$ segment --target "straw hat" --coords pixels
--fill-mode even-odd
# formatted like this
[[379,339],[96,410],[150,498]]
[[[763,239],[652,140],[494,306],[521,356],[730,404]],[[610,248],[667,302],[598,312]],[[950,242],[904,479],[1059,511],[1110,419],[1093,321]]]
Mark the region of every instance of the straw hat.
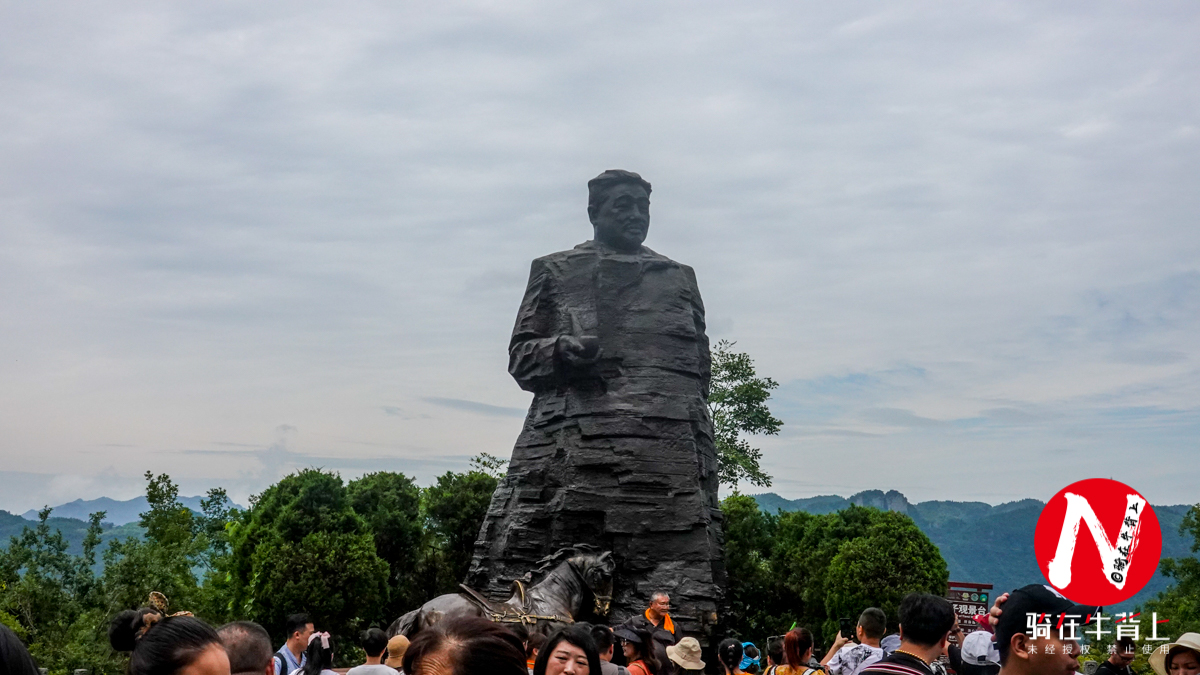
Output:
[[1170,651],[1178,647],[1187,648],[1197,653],[1197,657],[1200,658],[1200,633],[1190,632],[1181,635],[1175,642],[1164,645],[1166,654],[1162,647],[1155,649],[1148,659],[1150,665],[1158,675],[1168,675],[1166,667],[1166,658]]
[[684,637],[678,644],[665,647],[669,659],[685,669],[694,670],[701,670],[705,669],[705,663],[700,659],[701,649],[697,640],[692,637]]
[[409,639],[402,634],[398,634],[389,639],[387,646],[388,657],[385,662],[385,665],[398,670],[402,667],[403,659],[405,653],[409,645]]

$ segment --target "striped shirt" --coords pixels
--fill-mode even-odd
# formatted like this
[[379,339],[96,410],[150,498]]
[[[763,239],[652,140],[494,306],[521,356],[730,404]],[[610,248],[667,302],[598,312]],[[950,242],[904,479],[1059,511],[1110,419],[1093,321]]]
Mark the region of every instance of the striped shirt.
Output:
[[892,654],[861,670],[859,675],[935,675],[935,671],[930,666],[920,659],[905,653],[893,652]]

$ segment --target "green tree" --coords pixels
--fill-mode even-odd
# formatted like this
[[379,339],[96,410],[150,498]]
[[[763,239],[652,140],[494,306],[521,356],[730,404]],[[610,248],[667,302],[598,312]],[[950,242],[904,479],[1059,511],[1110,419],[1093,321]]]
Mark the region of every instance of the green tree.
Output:
[[761,450],[753,447],[742,435],[777,435],[783,422],[772,415],[766,403],[778,383],[768,377],[758,377],[750,355],[733,351],[734,342],[720,340],[712,353],[712,376],[708,404],[713,422],[720,483],[734,486],[744,480],[758,486],[769,487],[772,479],[760,466]]
[[908,593],[918,590],[944,596],[948,580],[948,568],[938,549],[907,515],[894,512],[877,512],[872,515],[871,522],[861,535],[843,543],[830,561],[825,578],[826,635],[837,631],[836,617],[856,617],[865,607],[874,606],[882,609],[889,618],[890,628],[898,627],[897,612],[901,600]]
[[894,628],[899,600],[908,592],[919,591],[943,594],[948,577],[946,564],[937,548],[906,515],[853,505],[840,512],[822,515],[794,512],[771,515],[761,513],[752,497],[734,494],[721,502],[726,521],[726,560],[730,578],[729,599],[732,630],[746,637],[784,632],[793,622],[813,630],[820,645],[832,642],[839,617],[855,616],[868,606],[878,606],[887,613]]
[[34,528],[25,527],[19,537],[12,537],[8,548],[0,551],[0,621],[13,628],[26,643],[39,664],[59,674],[78,668],[115,672],[118,666],[105,644],[106,617],[97,605],[100,600],[95,576],[92,571],[102,528],[103,512],[92,514],[84,537],[82,554],[74,557],[67,552],[67,543],[59,530],[51,530],[48,521],[51,511],[48,507],[39,512],[39,521]]
[[211,488],[201,502],[201,515],[195,519],[198,532],[206,537],[207,548],[204,565],[210,570],[215,567],[215,561],[229,552],[228,524],[235,518],[238,511],[233,505],[224,488]]
[[240,511],[234,507],[223,488],[211,488],[201,502],[201,514],[195,517],[195,526],[199,536],[204,537],[204,545],[200,555],[200,566],[203,571],[203,584],[200,590],[200,597],[195,611],[214,624],[220,624],[238,618],[232,607],[231,550],[229,535],[230,524],[239,517]]
[[472,470],[479,471],[490,475],[498,480],[503,478],[506,473],[508,461],[492,455],[488,453],[481,453],[471,458],[469,464]]
[[230,597],[235,614],[257,621],[281,639],[286,615],[302,611],[308,613],[322,629],[347,639],[374,621],[380,621],[387,594],[388,564],[376,554],[375,542],[366,521],[353,510],[343,480],[336,474],[310,468],[288,476],[266,489],[230,527]]
[[[1172,585],[1145,603],[1139,610],[1147,617],[1153,612],[1157,612],[1160,619],[1169,619],[1170,635],[1177,636],[1185,632],[1200,632],[1200,560],[1194,556],[1181,558],[1165,558],[1160,561],[1159,569],[1163,576],[1175,580]],[[1180,525],[1180,533],[1186,537],[1191,536],[1193,543],[1191,549],[1193,553],[1200,552],[1200,503],[1191,507]]]
[[463,473],[448,472],[439,477],[436,483],[424,491],[424,508],[431,536],[430,545],[440,551],[442,572],[439,576],[438,587],[441,592],[451,591],[465,578],[473,553],[474,545],[498,482],[498,477],[477,469]]
[[365,521],[373,537],[376,554],[387,563],[390,569],[388,581],[389,591],[385,614],[390,617],[398,616],[425,599],[425,591],[419,582],[418,569],[422,553],[424,530],[421,518],[421,491],[412,478],[400,473],[375,472],[348,483],[347,492],[351,506]]
[[771,562],[772,541],[776,528],[776,518],[761,511],[752,497],[735,493],[723,500],[721,506],[725,517],[724,526],[726,541],[726,568],[728,580],[728,610],[740,635],[751,636],[769,635],[776,625],[788,619],[772,614],[774,585]]
[[162,592],[170,601],[174,610],[198,611],[201,597],[198,581],[194,571],[201,562],[207,547],[207,538],[202,533],[194,513],[180,502],[177,487],[167,474],[154,475],[146,471],[148,511],[142,513],[138,523],[146,530],[142,540],[131,537],[110,543],[104,554],[105,566],[103,581],[108,611],[113,612],[144,605],[151,591]]

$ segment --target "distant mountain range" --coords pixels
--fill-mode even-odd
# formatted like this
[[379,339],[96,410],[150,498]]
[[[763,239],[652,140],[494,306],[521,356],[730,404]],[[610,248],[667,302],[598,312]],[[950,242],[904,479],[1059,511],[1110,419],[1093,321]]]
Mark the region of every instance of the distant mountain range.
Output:
[[[762,510],[772,513],[779,511],[804,511],[815,514],[836,512],[853,504],[904,513],[910,516],[918,526],[939,548],[948,565],[951,581],[991,583],[998,594],[1031,583],[1046,583],[1034,555],[1034,530],[1044,502],[1028,499],[994,506],[980,502],[930,501],[911,504],[901,492],[872,490],[858,493],[847,498],[834,495],[788,500],[772,492],[753,496]],[[1179,526],[1190,505],[1158,506],[1154,508],[1162,529],[1164,557],[1191,557],[1191,543],[1180,535]],[[1169,581],[1157,573],[1145,588],[1119,608],[1133,607],[1170,585]]]
[[[48,524],[52,530],[57,529],[68,543],[68,554],[77,555],[82,554],[82,542],[87,529],[87,523],[81,519],[57,517],[53,515],[48,520]],[[34,528],[37,523],[0,509],[0,550],[8,547],[11,537],[20,536],[24,528]],[[107,548],[108,543],[114,539],[123,539],[127,537],[142,537],[143,529],[133,522],[115,527],[112,523],[104,523],[97,559],[97,570],[100,565],[100,552]]]
[[[117,526],[138,522],[140,514],[150,509],[147,497],[144,495],[130,500],[120,501],[105,497],[91,500],[78,499],[68,503],[53,507],[52,517],[78,519],[86,522],[91,514],[100,511],[107,512],[104,521]],[[201,512],[201,496],[179,498],[184,506],[196,512]],[[37,521],[39,509],[32,509],[20,515],[25,519]]]
[[[50,527],[61,532],[68,543],[68,552],[78,556],[82,551],[82,542],[87,529],[87,521],[91,513],[105,511],[99,553],[103,553],[110,541],[130,537],[140,538],[144,531],[137,523],[141,513],[150,509],[147,499],[144,495],[133,499],[120,501],[105,497],[91,500],[79,500],[53,507],[48,523]],[[0,509],[0,549],[7,548],[12,536],[19,536],[26,527],[32,528],[38,519],[38,510],[34,509],[18,516]],[[201,511],[201,496],[179,498],[185,507],[197,512]],[[97,569],[101,566],[98,555]]]

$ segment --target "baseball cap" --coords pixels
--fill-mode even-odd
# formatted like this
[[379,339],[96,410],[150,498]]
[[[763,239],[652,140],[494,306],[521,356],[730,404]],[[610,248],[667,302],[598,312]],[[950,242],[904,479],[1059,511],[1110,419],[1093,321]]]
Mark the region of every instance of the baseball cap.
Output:
[[992,635],[986,631],[978,630],[970,633],[964,637],[961,650],[961,656],[965,662],[975,665],[986,665],[990,663],[999,665],[1000,661],[999,653],[992,639]]
[[1036,615],[1039,624],[1049,620],[1055,635],[1060,621],[1071,622],[1081,626],[1091,622],[1095,616],[1101,612],[1102,607],[1077,604],[1066,598],[1049,586],[1036,584],[1032,584],[1013,591],[1001,607],[1002,612],[995,630],[995,642],[1001,657],[1006,655],[1013,635],[1027,631],[1029,614]]

